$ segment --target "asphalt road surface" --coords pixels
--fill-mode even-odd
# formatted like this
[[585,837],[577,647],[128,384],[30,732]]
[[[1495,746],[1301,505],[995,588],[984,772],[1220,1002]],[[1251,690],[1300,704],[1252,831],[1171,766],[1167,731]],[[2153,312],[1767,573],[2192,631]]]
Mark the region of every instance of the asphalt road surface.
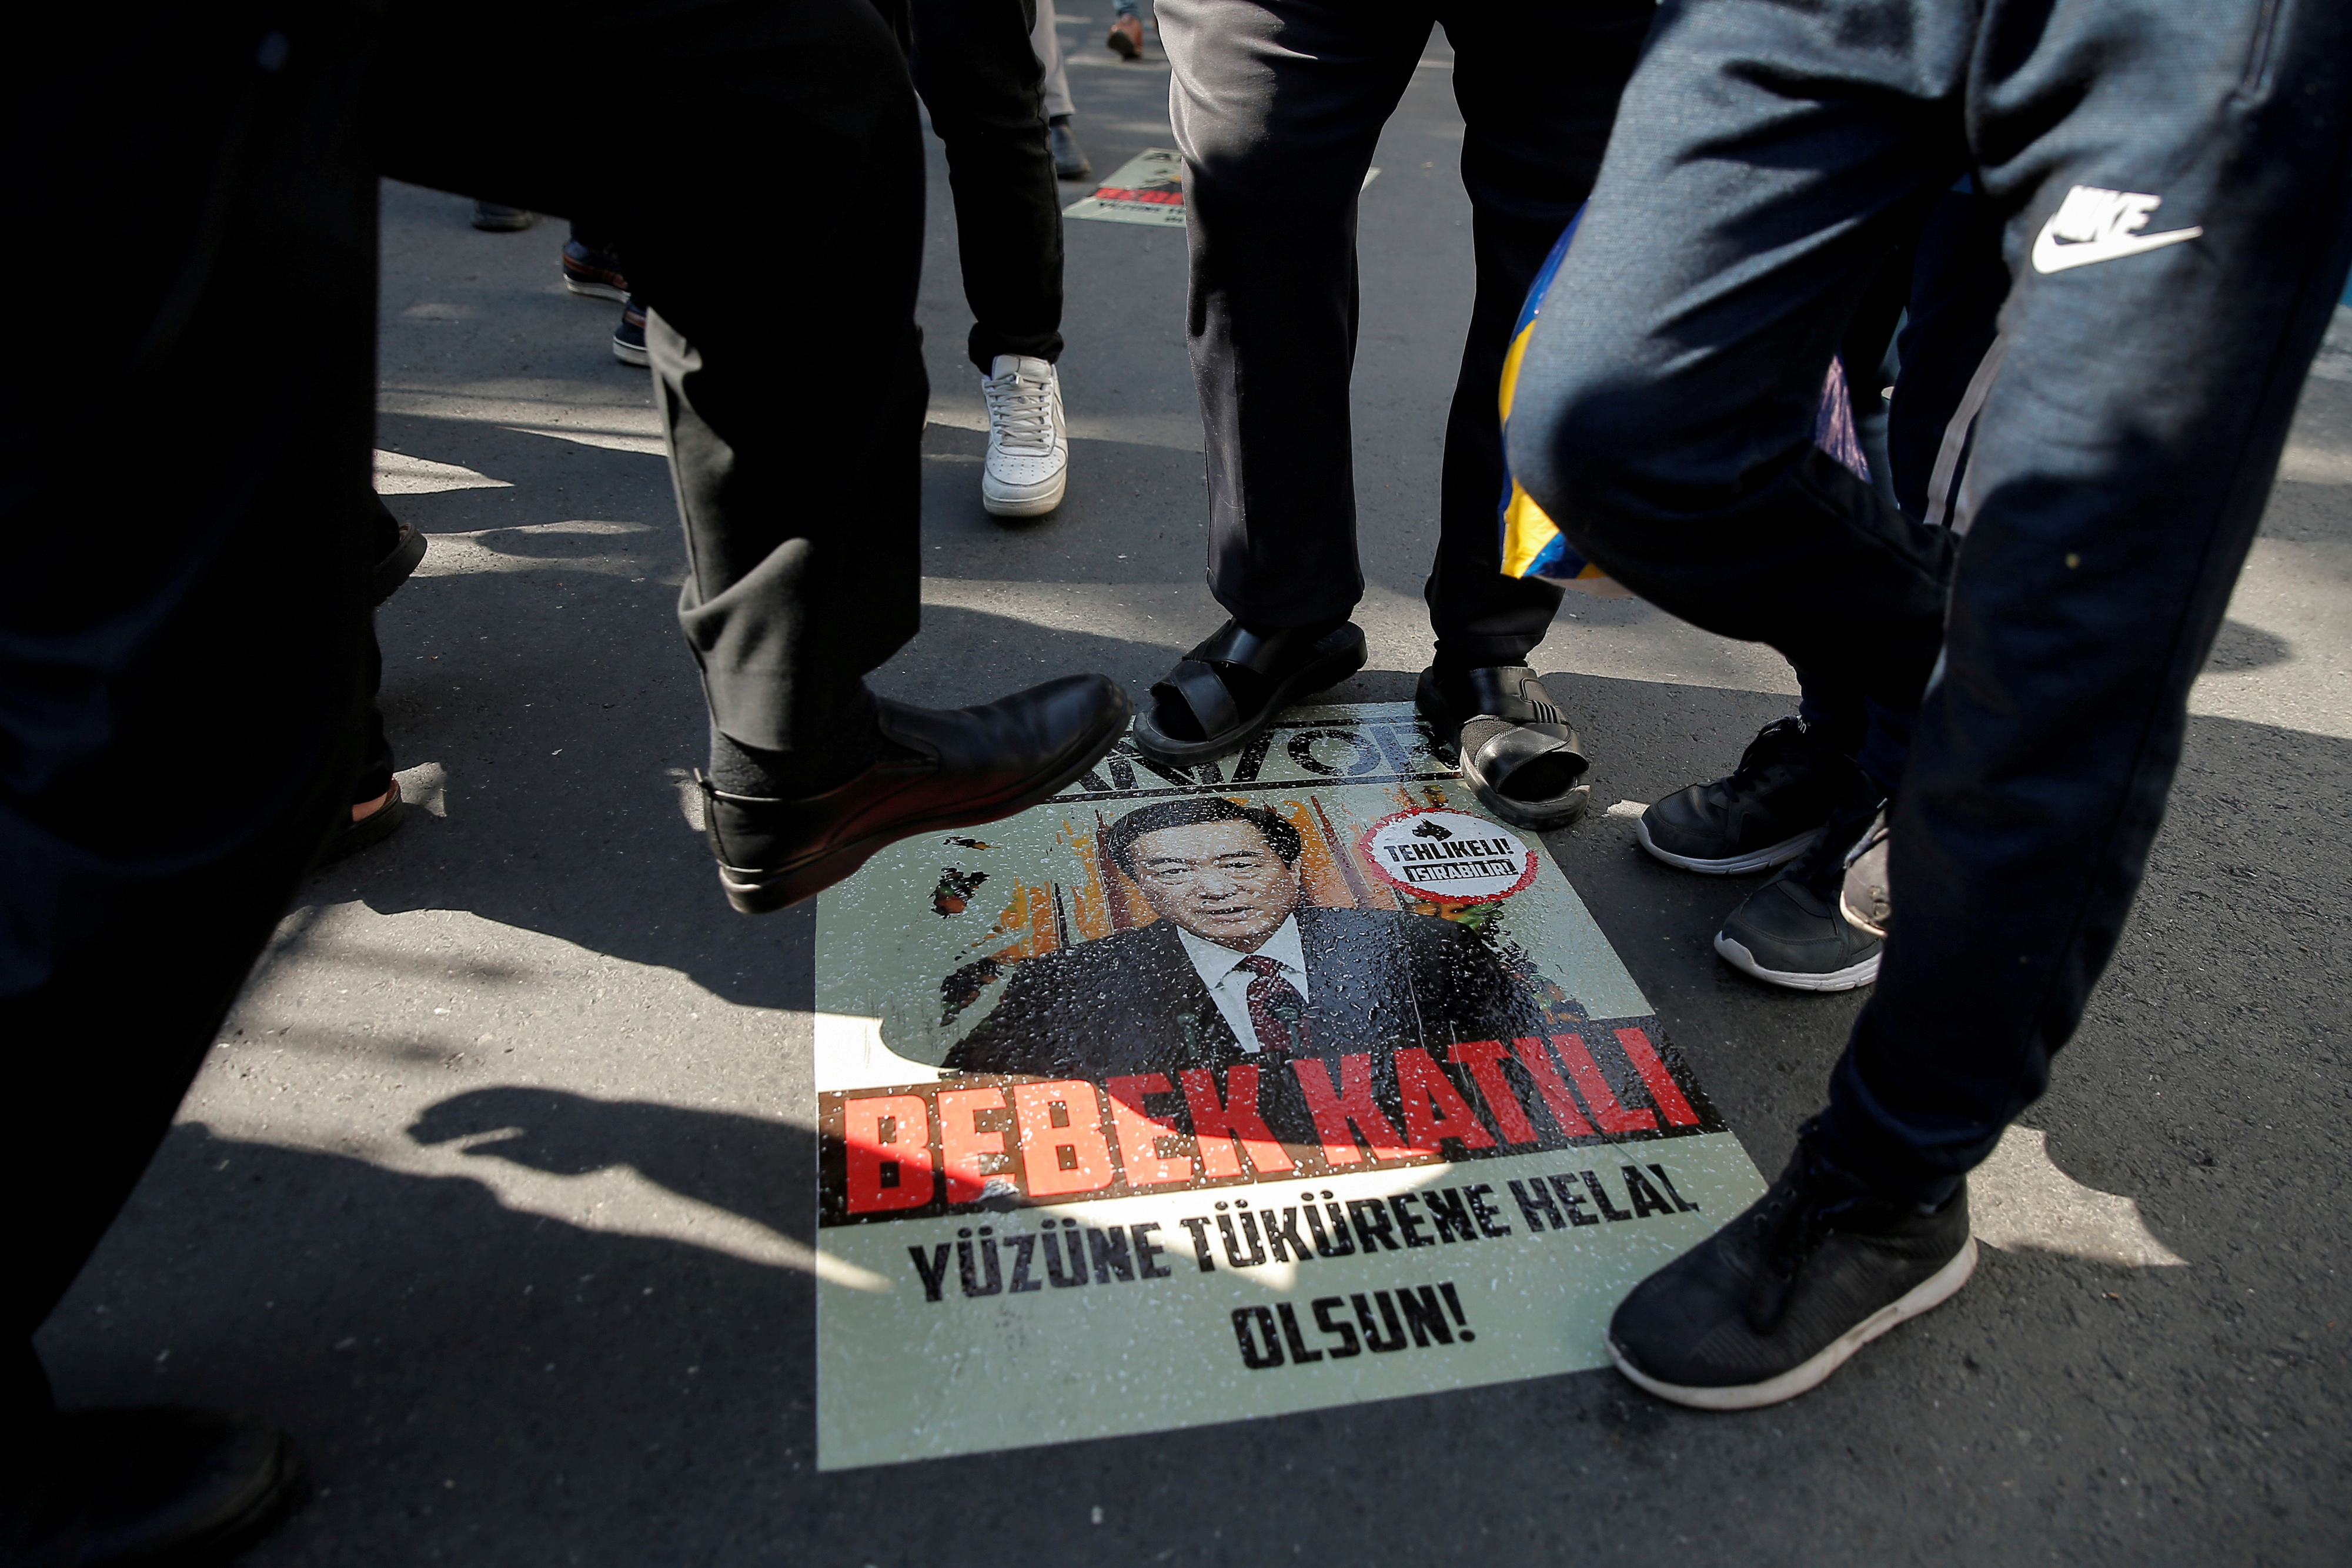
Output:
[[[1238,1425],[818,1477],[813,1457],[811,914],[732,915],[680,802],[705,734],[695,679],[671,617],[682,554],[646,377],[606,351],[615,309],[564,294],[556,221],[511,236],[474,233],[460,198],[393,185],[384,192],[383,487],[434,542],[419,576],[382,611],[385,705],[416,816],[389,844],[325,871],[304,893],[130,1208],[40,1342],[68,1400],[228,1402],[282,1418],[314,1460],[316,1497],[256,1564],[1210,1563],[2340,1563],[2352,1559],[2352,1303],[2345,1291],[2347,905],[2352,905],[2352,352],[2325,357],[2189,729],[2187,760],[2130,933],[2047,1097],[1978,1186],[1996,1249],[1965,1292],[1795,1404],[1738,1417],[1669,1409],[1601,1372]],[[1068,503],[1050,519],[1005,527],[980,510],[981,409],[936,148],[924,318],[936,392],[927,437],[925,631],[877,680],[888,695],[969,703],[1065,670],[1103,669],[1138,693],[1220,617],[1202,585],[1202,460],[1181,336],[1181,232],[1072,223],[1065,384],[1076,439]],[[1790,674],[1769,653],[1700,635],[1638,604],[1572,600],[1537,659],[1594,754],[1595,815],[1549,844],[1761,1168],[1778,1169],[1862,998],[1770,991],[1722,967],[1708,938],[1753,883],[1682,877],[1640,854],[1630,831],[1640,804],[1728,768],[1755,727],[1791,708]],[[1419,589],[1432,534],[1443,418],[1469,300],[1468,213],[1454,171],[1462,134],[1440,36],[1384,138],[1362,206],[1363,329],[1355,401],[1371,665],[1341,695],[1403,698],[1428,647]],[[1101,172],[1167,137],[1164,64],[1117,65],[1099,45],[1106,15],[1064,17],[1082,136]],[[808,460],[830,461],[825,366],[778,363],[806,388]],[[207,788],[241,787],[226,758],[204,760]]]

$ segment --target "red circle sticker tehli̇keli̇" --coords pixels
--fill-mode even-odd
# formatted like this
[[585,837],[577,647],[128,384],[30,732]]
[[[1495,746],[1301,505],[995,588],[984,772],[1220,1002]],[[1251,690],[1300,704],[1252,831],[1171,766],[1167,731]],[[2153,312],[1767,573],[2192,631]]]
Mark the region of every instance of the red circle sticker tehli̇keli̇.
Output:
[[1360,840],[1360,852],[1380,877],[1416,899],[1443,904],[1470,904],[1499,900],[1520,891],[1534,879],[1536,854],[1519,838],[1496,823],[1465,812],[1441,808],[1419,808],[1398,812],[1372,825]]

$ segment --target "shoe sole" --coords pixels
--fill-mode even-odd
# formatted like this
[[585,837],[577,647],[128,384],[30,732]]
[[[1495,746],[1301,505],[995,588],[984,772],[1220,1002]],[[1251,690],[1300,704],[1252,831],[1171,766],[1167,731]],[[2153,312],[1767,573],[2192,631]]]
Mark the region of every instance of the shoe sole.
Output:
[[1196,742],[1175,741],[1147,727],[1149,715],[1138,716],[1132,737],[1139,750],[1159,761],[1187,767],[1220,758],[1247,746],[1274,724],[1283,711],[1301,698],[1336,685],[1361,670],[1368,657],[1368,646],[1360,635],[1355,643],[1306,665],[1278,685],[1257,718],[1220,737]]
[[1837,992],[1856,988],[1874,982],[1882,955],[1875,954],[1861,963],[1826,974],[1769,970],[1759,964],[1745,945],[1719,932],[1713,941],[1716,952],[1733,967],[1761,981],[1792,989],[1819,993]]
[[648,350],[626,346],[615,340],[613,350],[614,357],[622,363],[639,368],[650,368],[650,358]]
[[1732,1411],[1759,1408],[1793,1398],[1821,1385],[1864,1345],[1902,1322],[1920,1315],[1956,1294],[1971,1277],[1978,1260],[1978,1246],[1972,1235],[1948,1262],[1930,1278],[1858,1324],[1811,1358],[1792,1370],[1755,1385],[1721,1387],[1679,1385],[1653,1377],[1633,1365],[1612,1337],[1606,1341],[1611,1359],[1621,1374],[1644,1390],[1670,1402],[1700,1410]]
[[1066,468],[1055,479],[1049,491],[1037,495],[1010,496],[992,491],[983,479],[982,497],[984,509],[989,516],[1003,517],[1025,517],[1044,515],[1052,512],[1061,505],[1066,490],[1067,476]]
[[1589,785],[1578,785],[1549,801],[1539,804],[1517,800],[1492,789],[1469,768],[1464,765],[1458,768],[1477,800],[1493,814],[1509,825],[1540,832],[1564,829],[1581,820],[1589,811],[1591,789]]
[[1122,58],[1130,61],[1141,58],[1141,49],[1120,35],[1114,35],[1107,47]]
[[1818,827],[1761,850],[1717,860],[1706,860],[1676,854],[1659,846],[1651,836],[1645,816],[1637,820],[1637,837],[1642,847],[1659,861],[1683,870],[1706,875],[1728,876],[1771,869],[1796,859],[1817,841],[1823,830]]
[[583,280],[566,274],[564,279],[567,289],[571,292],[583,297],[622,302],[625,301],[626,293],[624,288],[598,281]]
[[425,554],[427,548],[426,536],[412,525],[401,543],[372,569],[372,604],[380,606],[408,580]]
[[944,828],[975,826],[999,821],[1052,798],[1097,764],[1126,729],[1133,710],[1122,692],[1119,705],[1105,728],[1078,755],[1078,758],[1043,781],[1034,780],[1002,800],[893,823],[887,831],[850,843],[817,859],[784,872],[755,879],[741,878],[724,866],[719,867],[719,880],[730,904],[741,914],[759,915],[776,912],[812,897],[852,875],[868,859],[893,842]]

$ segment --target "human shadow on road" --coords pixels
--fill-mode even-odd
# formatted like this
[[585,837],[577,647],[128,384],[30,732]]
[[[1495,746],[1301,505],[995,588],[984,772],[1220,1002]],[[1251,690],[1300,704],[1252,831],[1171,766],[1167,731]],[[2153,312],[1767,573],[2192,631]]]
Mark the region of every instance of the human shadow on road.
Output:
[[812,1240],[814,1218],[814,1133],[766,1118],[635,1101],[609,1101],[560,1090],[501,1085],[461,1093],[427,1108],[405,1129],[410,1139],[427,1147],[472,1137],[464,1153],[469,1157],[497,1158],[552,1175],[576,1176],[624,1166],[680,1196],[731,1212],[803,1242]]
[[[1658,1406],[1604,1370],[1199,1428],[817,1475],[814,1469],[815,1293],[809,1275],[675,1238],[615,1233],[509,1207],[482,1182],[393,1173],[362,1159],[226,1138],[196,1123],[174,1129],[131,1207],[40,1339],[50,1374],[69,1404],[229,1403],[286,1423],[310,1454],[318,1497],[247,1560],[256,1568],[299,1564],[1027,1561],[1053,1568],[1103,1560],[1089,1505],[1181,1563],[1264,1562],[1316,1551],[1363,1562],[1457,1562],[1464,1551],[1455,1511],[1364,1507],[1368,1464],[1475,1495],[1560,1498],[1568,1514],[1514,1513],[1497,1562],[1550,1561],[1530,1544],[1568,1528],[1601,1541],[1692,1528],[1686,1498],[1703,1485],[1711,1525],[1691,1563],[1815,1559],[1822,1495],[1834,1496],[1853,1547],[1822,1562],[1897,1561],[1928,1518],[1968,1561],[2006,1561],[2021,1542],[2136,1562],[2188,1561],[2162,1549],[2183,1516],[2265,1550],[2334,1533],[2344,1511],[2334,1489],[2301,1483],[2339,1427],[2336,1361],[2258,1379],[2267,1339],[2216,1347],[2203,1295],[2294,1287],[2276,1256],[2204,1292],[2174,1270],[2130,1279],[2045,1257],[1989,1256],[1969,1291],[1818,1393],[1765,1416],[1735,1421]],[[418,1120],[433,1134],[520,1128],[504,1156],[561,1173],[635,1163],[667,1184],[757,1207],[765,1200],[708,1176],[704,1161],[775,1162],[775,1193],[806,1192],[806,1134],[696,1111],[494,1089],[457,1095]],[[1099,1341],[1060,1337],[1028,1354],[1077,1398],[1128,1385],[1116,1324]],[[878,1392],[912,1421],[955,1395],[953,1334],[908,1343],[908,1377]],[[2114,1432],[2128,1425],[2136,1453],[2193,1452],[2201,1463],[2158,1472],[2168,1509],[2116,1500]],[[1930,1493],[1917,1486],[1921,1423],[1933,1397],[1937,1453],[1957,1479]],[[2250,1184],[2207,1194],[2223,1223],[2268,1201]],[[1235,1516],[1260,1521],[1242,1555],[1227,1537]],[[1573,1456],[1575,1486],[1562,1492],[1560,1453]],[[2290,1479],[2250,1488],[2266,1464]]]

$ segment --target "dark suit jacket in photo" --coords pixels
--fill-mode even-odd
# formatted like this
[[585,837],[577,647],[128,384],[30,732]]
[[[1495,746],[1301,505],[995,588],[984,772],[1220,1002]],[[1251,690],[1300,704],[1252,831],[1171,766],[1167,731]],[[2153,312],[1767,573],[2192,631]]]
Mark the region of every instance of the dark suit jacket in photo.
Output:
[[[1164,919],[1021,963],[997,1007],[949,1055],[944,1065],[959,1071],[1093,1078],[1225,1065],[1265,1058],[1244,1053],[1190,959],[1173,922]],[[1297,1056],[1317,1056],[1334,1064],[1341,1054],[1372,1052],[1385,1069],[1391,1050],[1413,1043],[1431,1046],[1441,1062],[1450,1043],[1541,1032],[1542,1015],[1486,941],[1470,929],[1442,918],[1399,913],[1302,906],[1297,912],[1309,992]]]

